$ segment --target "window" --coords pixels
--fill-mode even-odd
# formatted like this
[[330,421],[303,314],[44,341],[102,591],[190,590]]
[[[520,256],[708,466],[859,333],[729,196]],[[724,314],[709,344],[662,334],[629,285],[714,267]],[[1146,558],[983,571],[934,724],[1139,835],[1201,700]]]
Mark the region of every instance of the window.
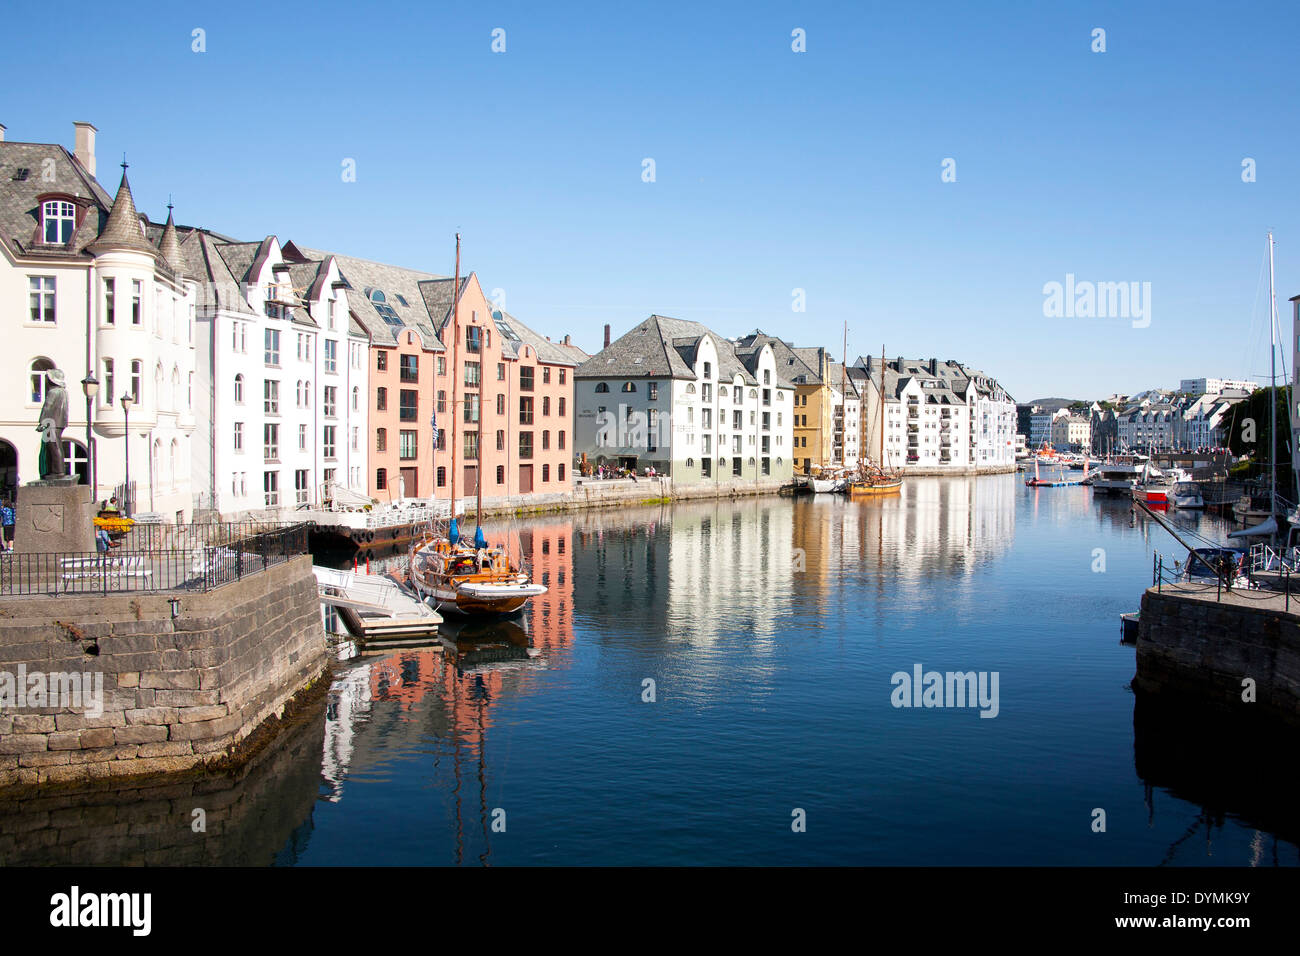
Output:
[[278,424],[268,423],[264,425],[264,460],[269,461],[278,460],[279,443]]
[[499,486],[505,483],[505,467],[499,464],[496,469],[496,482]]
[[279,415],[279,391],[278,387],[279,383],[277,380],[264,380],[264,411],[266,414]]
[[327,300],[327,329],[334,330],[336,326],[337,316],[337,298],[333,297]]
[[418,373],[419,355],[399,355],[400,370],[399,375],[400,381],[410,383],[418,383]]
[[464,384],[468,387],[477,387],[480,383],[480,364],[476,362],[470,362],[466,361],[464,368]]
[[712,385],[708,383],[704,383],[701,387],[701,397],[703,401],[712,401]]
[[496,449],[499,451],[505,451],[505,430],[497,430],[496,435]]
[[534,368],[531,366],[521,366],[520,371],[520,388],[524,391],[532,391],[534,388]]
[[476,461],[478,458],[478,432],[466,432],[464,436],[464,460],[469,461]]
[[496,398],[496,413],[499,415],[504,415],[506,410],[505,407],[506,398],[504,394],[498,394]]
[[764,370],[763,375],[763,385],[770,385],[771,381],[771,370]]
[[134,403],[139,404],[142,400],[142,396],[143,364],[142,360],[131,360],[131,393]]
[[359,426],[351,426],[351,439],[350,443],[353,451],[359,450]]
[[481,329],[477,326],[471,325],[466,327],[466,348],[468,353],[477,353],[481,351]]
[[110,325],[114,325],[116,317],[115,294],[115,284],[116,280],[113,278],[103,278],[104,300],[104,323]]
[[111,407],[117,399],[115,391],[114,360],[110,358],[103,358],[103,376],[102,389],[100,395],[102,406]]
[[[771,412],[764,412],[762,415],[762,429],[766,431],[770,429],[770,422]],[[780,415],[778,412],[778,419]]]
[[384,387],[377,387],[377,402],[376,407],[378,411],[386,411],[387,405],[387,389]]
[[446,487],[446,471],[445,467],[441,466],[436,469],[436,482],[438,487]]
[[550,416],[550,396],[543,396],[543,416]]
[[505,363],[497,363],[497,381],[505,381],[506,377],[506,368]]
[[437,400],[436,411],[440,413],[446,413],[446,390],[439,390],[437,393]]
[[264,339],[265,337],[264,361],[267,366],[279,366],[280,358],[280,330],[266,329]]
[[732,428],[739,431],[742,427],[742,410],[733,410],[733,421]]
[[233,426],[233,446],[235,452],[243,452],[243,422],[236,422]]
[[704,428],[712,428],[712,409],[705,408],[701,410],[701,423]]
[[703,373],[702,377],[706,380],[711,378],[712,370],[711,363],[707,361],[703,363]]
[[352,390],[352,396],[351,407],[353,411],[359,411],[359,387],[354,386]]
[[542,482],[545,483],[549,482],[550,478],[549,474],[550,468],[549,464],[544,463],[542,466]]
[[533,398],[525,396],[520,398],[519,403],[519,423],[526,425],[533,424],[534,419],[533,414]]
[[608,384],[604,382],[601,382],[596,385],[595,390],[594,388],[595,393],[608,393],[609,389]]
[[399,437],[399,455],[401,459],[407,460],[416,459],[418,456],[418,433],[413,430],[401,430]]
[[305,424],[299,424],[298,429],[298,450],[303,451],[307,450],[308,432],[308,426]]
[[51,276],[36,276],[29,277],[30,321],[35,322],[54,323],[56,314],[55,289],[55,278]]
[[386,452],[387,438],[387,432],[386,428],[379,428],[376,432],[376,452]]
[[547,367],[543,367],[543,384],[549,384],[551,381],[551,370],[549,366]]
[[[142,312],[143,284],[141,280],[132,280],[132,325],[139,326],[142,324]],[[241,331],[241,343],[245,346],[241,351],[246,351],[246,343]]]
[[468,394],[463,403],[463,421],[466,423],[477,423],[479,420],[479,396],[476,394]]
[[[557,465],[557,481],[561,482],[565,482],[565,466],[563,462]],[[561,539],[559,543],[560,549],[560,553],[563,553],[564,541]]]
[[337,373],[337,341],[327,339],[324,343],[324,371],[331,373]]
[[55,367],[51,360],[44,358],[39,358],[31,362],[30,371],[31,404],[41,405],[44,401],[46,378],[46,372]]
[[336,426],[331,425],[323,426],[322,455],[327,460],[336,458]]
[[557,448],[563,450],[565,447],[565,430],[559,430],[557,437]]
[[733,476],[741,476],[742,472],[742,460],[739,456],[732,459],[732,472]]
[[337,386],[326,386],[323,391],[323,413],[326,418],[336,417],[337,405]]
[[308,504],[309,495],[308,474],[308,470],[295,470],[295,503],[301,506]]
[[559,376],[559,384],[563,385],[566,384],[567,374],[566,369],[560,369]]
[[399,394],[399,420],[413,422],[418,420],[418,391],[414,390],[402,389]]
[[244,378],[242,374],[236,374],[234,382],[234,402],[241,405],[244,401]]
[[273,507],[278,506],[279,502],[278,487],[278,472],[269,471],[264,473],[264,499],[266,507]]
[[75,224],[75,206],[70,202],[59,200],[53,200],[43,203],[42,214],[44,229],[44,242],[48,244],[66,244],[71,241]]
[[386,489],[386,471],[382,467],[376,470],[375,486],[377,490],[382,490]]
[[533,435],[531,431],[519,433],[519,457],[522,459],[531,459],[533,455]]
[[542,433],[542,450],[549,450],[550,446],[550,431],[545,429]]
[[386,351],[380,350],[376,352],[376,369],[379,371],[386,371],[388,367],[388,355]]
[[658,397],[658,382],[649,382],[647,386],[648,392],[648,400],[655,401]]

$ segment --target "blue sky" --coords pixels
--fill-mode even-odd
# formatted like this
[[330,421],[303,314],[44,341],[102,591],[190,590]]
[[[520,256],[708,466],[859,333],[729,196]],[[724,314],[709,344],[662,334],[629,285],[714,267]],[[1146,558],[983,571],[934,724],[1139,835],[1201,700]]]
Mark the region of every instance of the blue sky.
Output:
[[[507,308],[540,332],[598,350],[605,322],[618,334],[653,312],[702,321],[727,336],[758,329],[839,353],[846,320],[850,352],[962,359],[999,378],[1019,400],[1050,395],[1097,397],[1204,376],[1263,378],[1269,370],[1264,233],[1276,231],[1278,291],[1285,335],[1291,335],[1290,296],[1300,293],[1300,177],[1293,40],[1300,15],[1293,4],[966,3],[886,4],[251,4],[234,0],[218,4],[95,6],[77,12],[31,7],[28,28],[0,36],[8,76],[34,78],[0,90],[0,116],[10,140],[71,143],[74,119],[98,126],[99,177],[112,189],[125,150],[138,206],[159,218],[172,194],[178,220],[252,240],[270,233],[308,245],[450,275],[456,230],[486,290],[504,289]],[[1125,318],[1044,318],[1042,286],[1070,273],[1082,280],[1151,282],[1151,325],[1137,329]],[[192,29],[206,30],[206,53],[192,53]],[[1257,182],[1242,183],[1243,158],[1256,160]],[[806,30],[807,53],[791,51],[793,29]],[[943,159],[956,160],[956,182],[941,182]],[[1106,30],[1106,53],[1091,52],[1096,27]],[[356,160],[356,182],[342,182],[343,160]],[[806,312],[792,311],[793,289],[805,289]],[[506,52],[491,52],[496,27],[505,29]],[[655,160],[655,182],[642,182],[643,158]]]

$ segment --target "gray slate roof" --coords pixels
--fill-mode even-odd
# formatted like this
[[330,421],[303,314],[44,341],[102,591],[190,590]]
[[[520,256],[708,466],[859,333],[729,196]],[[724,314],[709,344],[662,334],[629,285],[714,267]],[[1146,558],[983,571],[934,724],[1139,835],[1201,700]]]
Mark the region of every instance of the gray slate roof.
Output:
[[575,373],[575,378],[617,378],[650,377],[694,380],[696,376],[692,365],[700,338],[710,335],[717,346],[719,359],[718,382],[730,382],[739,374],[745,384],[757,384],[754,374],[729,340],[700,323],[657,315],[651,315],[600,352],[583,362]]

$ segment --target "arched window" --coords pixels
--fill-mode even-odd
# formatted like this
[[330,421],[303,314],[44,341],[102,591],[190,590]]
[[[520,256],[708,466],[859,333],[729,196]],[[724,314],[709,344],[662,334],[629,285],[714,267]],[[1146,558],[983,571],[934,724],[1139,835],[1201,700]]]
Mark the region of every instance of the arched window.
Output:
[[624,393],[635,393],[637,390],[634,382],[628,381],[623,384],[621,391]]
[[758,394],[756,389],[751,389],[749,395],[750,399],[757,399]]
[[174,366],[171,378],[172,390],[172,410],[179,411],[182,407],[180,388],[180,376],[178,367]]
[[354,386],[352,390],[352,402],[351,406],[353,411],[359,411],[359,387]]
[[728,391],[726,386],[719,386],[719,395],[722,399],[728,397]]
[[295,401],[296,407],[301,408],[303,407],[303,380],[297,380],[295,390]]
[[244,400],[244,378],[242,374],[236,374],[234,382],[234,402],[237,404],[243,404]]
[[609,393],[609,388],[608,384],[604,382],[601,382],[596,385],[595,390],[596,393]]
[[688,383],[686,387],[686,394],[696,394],[696,389],[694,383]]
[[51,200],[43,203],[42,218],[44,229],[44,242],[48,244],[66,244],[71,240],[75,223],[75,207],[73,203],[62,200]]
[[177,473],[178,451],[178,441],[174,439],[170,443],[169,462],[169,468],[168,472],[171,484],[175,487],[178,477]]
[[694,467],[694,463],[693,458],[688,458],[685,463],[687,467]]
[[32,404],[39,405],[44,402],[46,380],[45,372],[55,367],[52,361],[44,357],[38,357],[30,364],[30,400]]
[[312,383],[308,380],[304,380],[304,407],[310,408],[312,401]]

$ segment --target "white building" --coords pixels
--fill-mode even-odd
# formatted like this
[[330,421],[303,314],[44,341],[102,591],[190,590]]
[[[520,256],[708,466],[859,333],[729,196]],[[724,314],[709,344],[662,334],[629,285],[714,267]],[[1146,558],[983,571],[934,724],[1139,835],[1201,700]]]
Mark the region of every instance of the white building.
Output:
[[1059,450],[1069,450],[1079,452],[1087,452],[1091,450],[1091,425],[1089,417],[1067,413],[1063,415],[1059,415],[1053,420],[1052,433],[1052,445]]
[[[164,226],[138,215],[124,169],[115,199],[96,181],[95,126],[76,122],[74,152],[57,145],[6,141],[0,126],[0,301],[6,302],[6,347],[0,370],[12,385],[0,402],[0,487],[8,495],[19,485],[38,478],[39,443],[35,422],[44,398],[45,369],[59,367],[67,379],[69,422],[63,439],[70,470],[92,480],[97,499],[124,494],[129,470],[134,512],[154,512],[169,520],[184,519],[192,506],[191,441],[196,426],[195,321],[196,286],[179,251],[178,234],[170,213]],[[81,382],[93,372],[98,382],[90,454],[87,448],[87,406]],[[134,404],[126,411],[119,399],[131,395]]]
[[699,323],[653,315],[578,367],[574,374],[575,450],[592,464],[634,468],[643,474],[647,466],[672,477],[676,484],[746,480],[789,480],[792,475],[792,387],[778,376],[771,347],[764,343],[748,347],[734,344]]
[[1258,386],[1251,381],[1211,378],[1181,379],[1179,388],[1180,392],[1198,396],[1206,394],[1216,395],[1229,390],[1241,390],[1248,393],[1254,391]]
[[[884,467],[920,474],[999,472],[1015,469],[1017,409],[1013,400],[995,380],[954,361],[907,359],[901,357],[884,363]],[[862,446],[873,461],[881,456],[881,360],[872,356],[856,360],[858,387],[865,397],[862,406]]]
[[197,414],[204,440],[194,442],[195,485],[204,491],[201,506],[231,519],[252,513],[273,515],[321,502],[331,482],[362,491],[367,488],[368,335],[350,318],[344,283],[334,258],[314,259],[271,235],[259,242],[237,242],[196,229],[181,246],[205,285],[197,313],[200,392],[204,397]]
[[828,381],[831,391],[833,431],[832,444],[833,455],[832,462],[854,466],[865,457],[861,445],[862,419],[862,398],[857,382],[842,365],[832,362],[828,366]]

